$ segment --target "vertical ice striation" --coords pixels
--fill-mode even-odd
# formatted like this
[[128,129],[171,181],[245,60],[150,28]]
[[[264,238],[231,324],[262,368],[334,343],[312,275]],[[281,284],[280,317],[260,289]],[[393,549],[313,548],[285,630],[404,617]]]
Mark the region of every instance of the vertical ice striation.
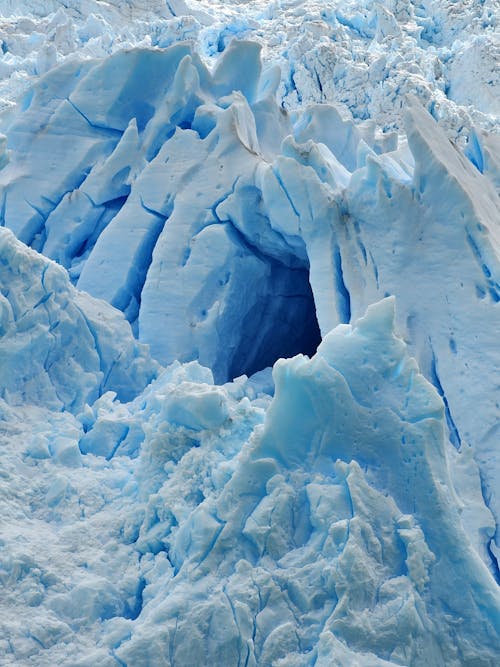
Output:
[[[360,126],[327,104],[308,107],[292,118],[275,102],[277,79],[273,71],[261,73],[258,44],[234,40],[211,72],[188,43],[162,50],[135,49],[86,63],[68,63],[49,72],[26,98],[8,129],[9,161],[0,173],[3,188],[2,219],[20,238],[65,265],[77,286],[123,310],[140,341],[149,343],[155,357],[163,363],[196,359],[213,370],[217,382],[262,370],[281,356],[314,352],[322,334],[362,313],[371,302],[393,293],[399,301],[398,323],[427,378],[435,384],[445,403],[448,432],[455,447],[472,446],[481,468],[485,497],[498,519],[500,512],[495,490],[497,476],[498,400],[496,380],[490,369],[499,366],[495,335],[499,293],[498,199],[490,181],[497,177],[491,140],[475,132],[465,158],[417,101],[406,101],[407,140],[396,146],[391,138]],[[91,93],[101,89],[98,101]]]

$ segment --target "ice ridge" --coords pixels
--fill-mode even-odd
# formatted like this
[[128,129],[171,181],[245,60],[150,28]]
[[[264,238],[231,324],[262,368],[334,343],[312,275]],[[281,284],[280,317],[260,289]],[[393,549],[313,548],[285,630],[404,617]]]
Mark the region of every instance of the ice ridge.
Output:
[[[391,293],[399,299],[398,324],[426,377],[434,383],[445,403],[449,434],[456,447],[472,445],[481,469],[485,496],[498,521],[500,508],[496,490],[499,466],[497,458],[498,401],[495,375],[488,371],[499,366],[497,339],[500,290],[497,172],[489,138],[475,134],[466,159],[414,97],[405,100],[406,139],[355,124],[330,104],[313,105],[291,116],[274,99],[279,80],[273,71],[262,72],[258,43],[234,40],[225,50],[213,70],[209,70],[191,45],[184,43],[162,50],[132,48],[99,60],[65,64],[48,72],[21,101],[19,110],[6,129],[8,162],[1,171],[3,222],[24,241],[66,266],[76,286],[124,311],[139,340],[149,344],[154,355],[162,364],[195,360],[212,369],[217,383],[264,369],[280,357],[314,352],[321,338],[336,325],[360,316],[369,304]],[[96,101],[91,91],[103,91]]]

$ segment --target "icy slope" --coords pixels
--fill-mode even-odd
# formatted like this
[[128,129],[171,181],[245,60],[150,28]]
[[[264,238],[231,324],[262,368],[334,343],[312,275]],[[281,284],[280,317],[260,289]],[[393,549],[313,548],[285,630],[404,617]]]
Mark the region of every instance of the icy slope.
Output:
[[[443,403],[409,357],[404,343],[393,335],[393,300],[374,305],[354,326],[341,325],[324,339],[315,357],[284,360],[275,366],[276,396],[272,403],[246,382],[214,387],[208,371],[194,364],[172,367],[130,404],[120,404],[105,396],[78,417],[32,410],[14,413],[3,403],[3,417],[21,437],[37,423],[37,441],[55,442],[62,433],[74,445],[75,457],[63,459],[47,452],[46,457],[12,445],[16,439],[6,436],[2,453],[9,482],[16,491],[19,510],[13,516],[8,492],[2,500],[10,525],[3,533],[2,565],[6,611],[1,617],[6,635],[0,664],[73,665],[286,665],[334,664],[393,665],[494,665],[499,648],[500,597],[497,586],[463,531],[448,470]],[[106,445],[107,459],[90,453]]]

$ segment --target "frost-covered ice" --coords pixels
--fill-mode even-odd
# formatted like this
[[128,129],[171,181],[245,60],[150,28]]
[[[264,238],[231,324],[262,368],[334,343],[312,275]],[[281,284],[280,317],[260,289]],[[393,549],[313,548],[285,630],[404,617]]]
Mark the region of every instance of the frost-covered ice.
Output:
[[0,182],[0,286],[1,551],[0,664],[89,666],[297,665],[496,665],[500,654],[499,524],[500,442],[500,251],[497,27],[498,9],[494,2],[317,3],[99,2],[5,2],[0,5],[1,58]]

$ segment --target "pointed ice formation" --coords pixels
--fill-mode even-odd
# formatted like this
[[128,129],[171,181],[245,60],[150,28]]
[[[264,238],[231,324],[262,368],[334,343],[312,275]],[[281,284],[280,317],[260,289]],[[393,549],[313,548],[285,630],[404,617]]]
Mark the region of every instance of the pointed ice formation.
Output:
[[352,311],[357,316],[373,300],[388,293],[396,295],[398,303],[398,327],[403,331],[424,373],[434,384],[443,398],[451,440],[458,449],[462,443],[472,445],[481,467],[485,498],[499,521],[500,515],[500,498],[498,494],[500,416],[498,375],[500,352],[496,333],[500,328],[500,237],[498,197],[489,181],[447,140],[434,121],[415,100],[407,100],[408,143],[415,166],[408,177],[403,171],[402,154],[368,158],[366,167],[355,173],[346,192],[348,217],[335,223],[343,259],[345,283],[349,292]]

